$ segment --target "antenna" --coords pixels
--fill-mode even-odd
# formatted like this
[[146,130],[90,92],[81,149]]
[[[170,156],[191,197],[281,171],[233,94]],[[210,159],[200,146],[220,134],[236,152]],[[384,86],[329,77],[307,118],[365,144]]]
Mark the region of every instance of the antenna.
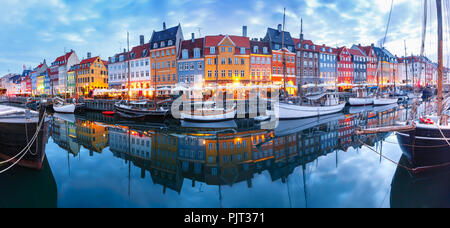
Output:
[[201,32],[202,28],[201,27],[197,27],[199,35],[200,38],[201,36]]

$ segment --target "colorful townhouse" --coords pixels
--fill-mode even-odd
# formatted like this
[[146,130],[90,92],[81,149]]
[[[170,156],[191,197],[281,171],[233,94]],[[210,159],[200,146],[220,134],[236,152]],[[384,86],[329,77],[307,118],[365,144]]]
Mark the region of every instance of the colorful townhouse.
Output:
[[126,89],[126,84],[128,81],[128,66],[129,52],[127,52],[125,48],[122,53],[119,53],[113,56],[114,57],[109,57],[108,74],[109,89],[115,89],[119,90],[122,89]]
[[[140,37],[140,45],[132,48],[130,52],[130,81],[131,85],[132,95],[137,97],[150,96],[150,92],[151,84],[150,86],[151,78],[150,73],[151,69],[150,60],[150,43],[145,43],[143,34]],[[128,85],[128,78],[124,78],[126,79],[122,79],[122,84]]]
[[301,39],[293,39],[296,46],[296,70],[297,78],[301,79],[302,85],[315,85],[313,86],[308,86],[305,88],[303,88],[307,93],[316,91],[320,88],[314,86],[319,85],[325,83],[319,78],[320,62],[319,53],[321,48],[317,46],[310,40],[303,40],[303,36],[301,33]]
[[366,83],[370,85],[376,85],[377,83],[376,79],[378,63],[377,65],[377,57],[375,52],[373,48],[373,44],[369,46],[361,46],[359,43],[357,46],[355,45],[352,46],[352,49],[358,49],[365,53],[366,57],[367,57],[366,66]]
[[180,53],[179,51],[177,59],[178,71],[178,84],[185,86],[191,86],[195,84],[202,84],[205,80],[205,66],[204,45],[205,39],[201,38],[195,39],[194,32],[190,35],[192,36],[190,40],[185,40],[181,42]]
[[354,69],[354,84],[366,84],[367,80],[367,57],[365,53],[359,49],[355,49],[351,48],[347,50],[350,52]]
[[337,53],[338,75],[338,84],[340,84],[339,89],[339,90],[343,90],[350,89],[351,88],[353,83],[354,83],[354,69],[352,61],[351,55],[347,48],[344,46],[345,47],[338,48]]
[[163,30],[159,31],[158,32],[154,31],[150,40],[150,47],[152,70],[151,69],[152,81],[152,86],[157,88],[158,94],[166,94],[170,93],[170,89],[175,87],[177,83],[177,67],[176,63],[177,59],[177,54],[179,50],[180,46],[182,40],[184,40],[182,30],[180,24],[174,27],[170,28],[166,28],[166,24],[163,22]]
[[394,84],[394,79],[397,84],[398,82],[398,62],[397,58],[393,55],[386,49],[385,48],[373,47],[374,50],[376,54],[379,65],[378,69],[379,69],[378,73],[379,73],[380,86],[382,87],[391,86]]
[[[43,93],[44,89],[44,88],[43,79],[41,84],[39,84],[38,79],[42,74],[43,72],[47,72],[48,71],[48,67],[46,63],[46,62],[45,58],[44,61],[36,67],[33,70],[30,74],[31,80],[31,91],[33,96],[40,95]],[[40,88],[38,87],[41,86]]]
[[67,73],[72,66],[77,64],[80,62],[77,55],[76,55],[75,51],[71,50],[71,51],[63,55],[56,58],[55,61],[51,64],[50,71],[51,94],[55,95],[58,94],[63,94],[68,93],[67,88]]
[[337,59],[336,52],[337,54],[337,49],[329,47],[323,44],[323,45],[319,47],[319,78],[321,82],[325,85],[327,86],[323,88],[332,89],[334,89],[337,82],[337,76],[336,78],[337,70]]
[[[87,58],[83,60],[78,64],[74,66],[70,69],[75,71],[75,78],[78,82],[72,81],[68,84],[72,85],[76,84],[77,90],[78,95],[85,96],[92,94],[95,89],[108,89],[108,75],[107,62],[102,60],[99,56],[95,57],[91,57],[91,53],[88,53]],[[71,93],[75,92],[74,89],[76,87],[71,87],[70,90]]]
[[295,48],[295,44],[289,32],[282,31],[282,25],[278,24],[277,29],[269,28],[268,27],[266,35],[263,40],[270,43],[270,46],[272,50],[272,83],[276,85],[284,86],[286,83],[286,89],[287,93],[292,94],[296,94],[298,78],[296,78]]
[[255,39],[250,41],[250,48],[251,52],[250,57],[250,65],[251,83],[257,85],[266,85],[271,84],[272,80],[272,51],[270,47],[270,43],[265,41]]
[[220,85],[224,85],[236,83],[245,84],[250,84],[251,78],[249,71],[250,69],[249,57],[250,59],[250,41],[248,37],[228,35],[220,35],[216,36],[205,36],[205,80],[206,84]]

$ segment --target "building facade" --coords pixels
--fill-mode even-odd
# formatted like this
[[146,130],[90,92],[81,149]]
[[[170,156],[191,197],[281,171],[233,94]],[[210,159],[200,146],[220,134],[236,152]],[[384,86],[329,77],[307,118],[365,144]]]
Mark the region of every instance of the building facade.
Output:
[[259,41],[255,39],[250,41],[250,48],[251,52],[250,57],[250,65],[251,83],[258,85],[264,85],[271,84],[272,80],[272,51],[270,47],[270,43],[263,41]]
[[217,36],[205,36],[205,80],[206,84],[215,84],[224,85],[236,83],[247,84],[252,80],[249,72],[250,68],[249,57],[250,59],[250,43],[249,38],[240,36],[222,35]]
[[75,65],[80,63],[79,59],[75,52],[76,51],[71,50],[71,51],[63,55],[56,58],[52,63],[50,67],[50,85],[51,89],[50,94],[57,95],[69,93],[67,89],[67,78],[68,74],[67,73],[71,67]]
[[177,59],[178,71],[178,83],[183,86],[191,86],[195,84],[203,84],[205,77],[205,72],[204,65],[205,67],[204,52],[204,38],[195,39],[193,32],[190,40],[185,40],[181,42],[181,46],[178,55]]
[[[102,60],[99,56],[95,57],[91,57],[88,53],[88,58],[83,60],[78,64],[74,66],[70,69],[75,71],[74,79],[76,79],[76,83],[70,80],[68,84],[72,85],[76,84],[77,88],[76,91],[79,95],[86,96],[93,93],[95,89],[108,89],[108,72],[107,65],[105,65],[106,62]],[[68,91],[71,93],[75,93],[75,87],[70,86]]]
[[177,54],[182,40],[184,40],[182,30],[180,25],[167,29],[165,23],[163,23],[163,30],[157,32],[153,32],[150,42],[151,64],[152,85],[157,87],[158,94],[169,94],[170,88],[174,88],[177,83],[177,67],[176,63],[177,59]]
[[367,57],[365,53],[359,49],[355,49],[351,48],[352,49],[348,49],[351,55],[353,65],[354,69],[354,83],[357,84],[366,84],[367,80]]
[[338,48],[337,53],[338,75],[338,79],[339,89],[343,90],[351,88],[353,83],[354,83],[354,69],[352,61],[351,55],[347,48],[344,46],[345,47]]

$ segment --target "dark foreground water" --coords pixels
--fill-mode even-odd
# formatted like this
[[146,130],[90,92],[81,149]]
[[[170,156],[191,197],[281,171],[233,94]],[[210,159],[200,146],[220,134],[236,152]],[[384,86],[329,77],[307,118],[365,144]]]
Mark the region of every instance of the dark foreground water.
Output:
[[412,179],[408,172],[363,146],[363,142],[395,161],[400,161],[402,154],[395,135],[391,133],[358,137],[354,132],[358,127],[372,127],[392,124],[396,120],[408,119],[405,108],[384,107],[351,109],[345,113],[319,118],[282,122],[275,131],[262,130],[250,122],[227,123],[222,130],[202,128],[198,129],[191,125],[177,126],[172,123],[158,124],[122,122],[92,112],[81,116],[55,114],[51,119],[45,152],[46,158],[40,171],[36,171],[17,167],[0,176],[1,190],[0,207],[162,207],[177,208],[220,207],[255,208],[274,207],[286,208],[295,207],[414,207],[448,206],[449,199],[448,175],[436,176],[432,179]]

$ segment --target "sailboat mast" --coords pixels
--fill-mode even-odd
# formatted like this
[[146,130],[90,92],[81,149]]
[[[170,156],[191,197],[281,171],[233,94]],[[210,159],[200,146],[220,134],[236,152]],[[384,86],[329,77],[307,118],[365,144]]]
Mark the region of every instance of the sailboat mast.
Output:
[[405,60],[404,58],[405,64],[406,80],[406,85],[408,85],[408,80],[409,82],[408,75],[408,70],[407,55],[406,40],[404,40],[405,56]]
[[128,62],[127,60],[128,70],[128,105],[130,102],[131,91],[131,87],[130,70],[130,58],[129,41],[129,32],[127,32],[127,50],[128,48],[127,53],[128,51],[127,56],[127,58]]
[[303,102],[302,100],[303,94],[303,88],[302,90],[303,79],[304,65],[303,60],[304,62],[303,55],[303,50],[302,52],[303,46],[303,20],[301,19],[300,44],[300,49],[299,47],[300,53],[300,76],[298,84],[298,94],[300,102],[300,106]]
[[283,54],[282,60],[283,62],[283,74],[284,92],[284,100],[286,101],[287,96],[286,95],[286,66],[285,53],[283,49],[284,47],[284,43],[285,37],[284,39],[285,22],[285,9],[284,7],[283,22],[282,37],[282,41],[281,50]]
[[438,108],[437,112],[438,116],[442,116],[443,108],[443,55],[443,34],[442,13],[442,0],[436,0],[437,11],[438,27],[438,86],[437,84],[438,92],[437,96],[438,102]]

